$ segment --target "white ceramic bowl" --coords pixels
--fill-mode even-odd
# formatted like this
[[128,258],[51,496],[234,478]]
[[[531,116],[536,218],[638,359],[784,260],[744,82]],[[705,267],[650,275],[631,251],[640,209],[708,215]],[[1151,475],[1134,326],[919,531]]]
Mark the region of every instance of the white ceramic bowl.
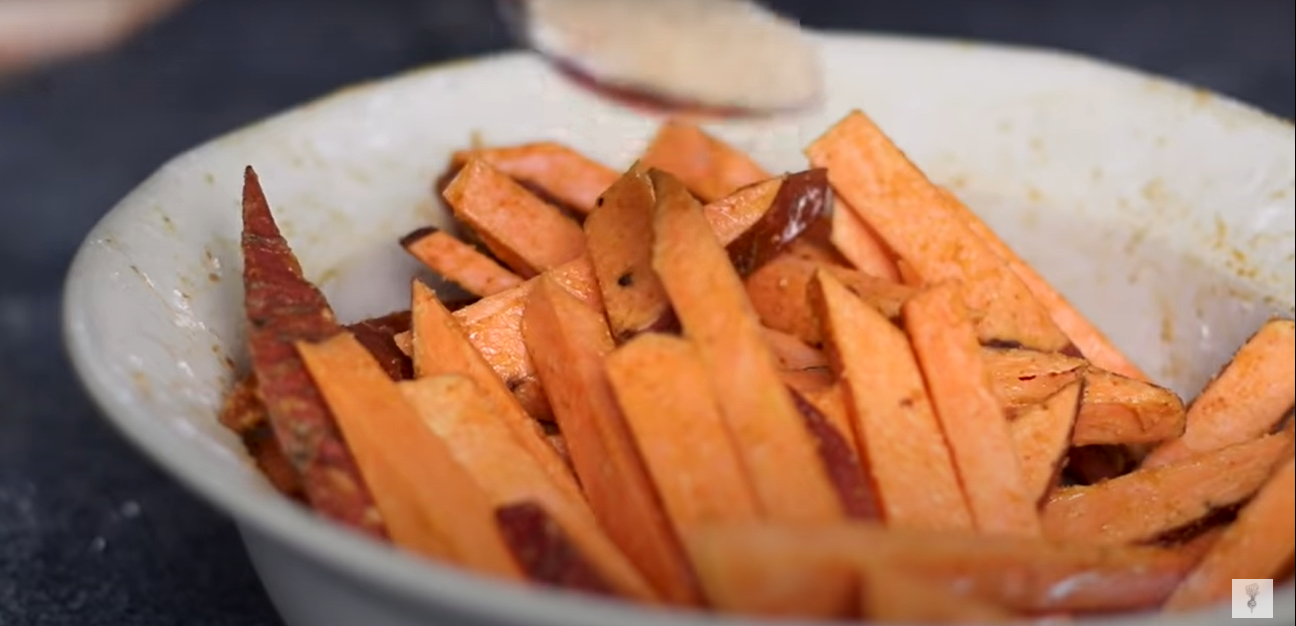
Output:
[[[277,607],[293,626],[408,626],[434,623],[584,626],[715,623],[572,595],[500,585],[403,555],[324,521],[277,495],[247,462],[238,440],[214,419],[222,395],[233,379],[232,363],[242,363],[239,198],[243,166],[257,167],[277,216],[310,277],[322,284],[344,321],[405,307],[413,264],[394,239],[417,226],[443,221],[430,202],[429,187],[451,152],[476,136],[492,144],[556,138],[617,167],[626,166],[648,139],[657,122],[580,93],[525,54],[509,54],[415,72],[344,91],[203,145],[169,162],[117,205],[89,234],[70,271],[65,298],[66,338],[76,369],[112,424],[172,475],[237,520],[253,559]],[[821,39],[829,89],[824,111],[771,125],[733,124],[715,129],[775,171],[803,168],[801,148],[851,108],[867,109],[932,177],[957,191],[1141,365],[1182,394],[1192,395],[1270,312],[1291,313],[1293,302],[1294,127],[1243,105],[1155,78],[1064,54],[980,45],[871,36],[823,35]],[[1142,624],[1207,625],[1220,623],[1228,609],[1189,617],[1132,619]],[[1279,593],[1276,616],[1291,622],[1294,596],[1290,584]]]

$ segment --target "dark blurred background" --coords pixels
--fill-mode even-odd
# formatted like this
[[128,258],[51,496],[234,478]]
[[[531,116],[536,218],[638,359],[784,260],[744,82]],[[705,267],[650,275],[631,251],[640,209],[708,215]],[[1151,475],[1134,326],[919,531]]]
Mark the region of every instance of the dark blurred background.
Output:
[[[0,625],[63,626],[279,626],[229,522],[178,488],[101,423],[64,362],[59,336],[59,288],[67,263],[83,235],[109,207],[169,156],[213,136],[340,86],[438,60],[504,49],[510,45],[487,0],[198,0],[114,50],[0,80]],[[997,41],[1074,50],[1169,76],[1225,93],[1290,120],[1295,114],[1292,0],[933,0],[895,1],[773,0],[769,3],[816,28],[880,31]]]

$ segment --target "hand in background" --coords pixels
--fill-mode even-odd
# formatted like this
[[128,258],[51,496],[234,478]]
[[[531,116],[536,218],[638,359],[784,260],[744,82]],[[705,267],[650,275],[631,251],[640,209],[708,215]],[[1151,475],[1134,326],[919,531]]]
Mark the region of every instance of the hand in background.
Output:
[[96,52],[112,47],[182,4],[186,0],[0,0],[0,77],[74,56]]

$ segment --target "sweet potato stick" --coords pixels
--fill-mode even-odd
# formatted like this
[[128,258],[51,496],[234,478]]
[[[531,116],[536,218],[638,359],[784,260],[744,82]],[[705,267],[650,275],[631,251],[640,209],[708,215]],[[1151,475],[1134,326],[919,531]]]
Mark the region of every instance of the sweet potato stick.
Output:
[[838,252],[849,261],[854,268],[868,275],[897,283],[901,282],[901,276],[895,262],[894,254],[874,230],[845,202],[838,199],[831,218],[830,241]]
[[245,171],[242,212],[243,228],[241,245],[244,261],[245,310],[249,325],[247,342],[260,396],[265,405],[276,438],[298,475],[309,502],[319,514],[373,536],[383,537],[385,531],[371,495],[342,436],[333,415],[316,388],[294,347],[295,341],[321,341],[341,331],[323,294],[303,276],[301,267],[276,224],[255,171],[249,166]]
[[1158,386],[1090,367],[1084,374],[1085,388],[1081,409],[1076,421],[1072,444],[1076,446],[1103,444],[1150,443],[1177,437],[1184,432],[1185,414],[1182,402],[1174,392]]
[[579,257],[585,250],[585,239],[579,225],[482,160],[476,159],[468,162],[444,191],[443,196],[452,208],[456,217],[472,228],[483,242],[504,264],[525,279]]
[[743,234],[761,220],[763,216],[773,210],[783,188],[784,177],[763,180],[738,189],[731,194],[704,205],[703,212],[721,244],[727,248]]
[[806,289],[815,271],[822,270],[829,272],[851,291],[890,318],[898,317],[901,304],[915,292],[914,288],[871,276],[856,270],[815,261],[788,252],[774,259],[748,277],[745,283],[748,295],[763,323],[773,329],[796,336],[807,344],[816,345],[822,342],[819,323],[809,306]]
[[780,369],[794,371],[828,367],[828,362],[823,352],[807,345],[796,337],[782,332],[767,328],[761,328],[768,346],[777,359]]
[[412,362],[408,354],[402,351],[395,338],[400,333],[407,331],[411,328],[411,311],[400,311],[350,324],[345,327],[374,357],[387,374],[394,380],[401,380],[413,378]]
[[224,399],[218,419],[220,423],[238,435],[246,450],[260,472],[277,491],[295,500],[303,500],[305,496],[299,475],[286,456],[271,427],[265,406],[258,396],[255,377],[250,375],[237,382]]
[[1019,460],[1001,407],[990,386],[982,364],[974,324],[962,302],[957,283],[941,283],[921,291],[906,302],[903,309],[904,324],[927,386],[933,407],[946,439],[975,527],[982,532],[1037,536],[1041,533],[1035,499],[1027,493]]
[[1292,438],[1284,434],[1276,434],[1187,459],[1178,463],[1152,469],[1143,469],[1091,486],[1073,487],[1055,491],[1043,509],[1042,519],[1046,536],[1055,539],[1115,544],[1151,540],[1167,531],[1182,527],[1218,509],[1236,504],[1252,496],[1268,477],[1276,464],[1285,460],[1284,453]]
[[645,168],[655,168],[671,174],[683,183],[691,193],[704,202],[712,202],[730,194],[742,187],[770,178],[769,174],[749,157],[726,143],[710,135],[694,124],[680,120],[670,120],[663,124],[639,160]]
[[687,336],[697,344],[723,414],[741,452],[744,464],[764,514],[770,519],[793,522],[821,522],[841,519],[844,512],[818,456],[812,439],[785,388],[780,384],[776,362],[764,341],[760,325],[743,290],[743,286],[698,204],[679,181],[662,171],[649,171],[655,194],[653,268],[658,274]]
[[496,511],[496,520],[500,531],[522,570],[533,581],[565,589],[601,595],[615,596],[616,590],[603,574],[582,551],[563,526],[541,504],[531,501],[522,501],[500,506]]
[[464,375],[471,379],[488,404],[512,431],[523,448],[527,450],[558,490],[574,500],[583,499],[574,477],[551,445],[546,442],[537,423],[528,416],[518,402],[464,335],[462,328],[427,286],[416,280],[412,284],[413,343],[415,373],[418,378],[450,374]]
[[985,314],[979,324],[981,342],[1006,341],[1045,351],[1058,351],[1069,347],[1071,343],[1027,286],[985,242],[960,221],[957,213],[948,206],[948,199],[913,165],[890,139],[864,114],[855,110],[805,150],[814,166],[827,168],[834,190],[875,230],[892,250],[917,273],[924,284],[953,280],[962,282],[965,300],[970,307]]
[[1164,605],[1166,611],[1185,611],[1228,600],[1232,592],[1232,580],[1239,578],[1277,578],[1285,563],[1291,560],[1296,549],[1296,462],[1289,458],[1269,480],[1252,501],[1241,510],[1236,521],[1224,530],[1222,536]]
[[695,348],[686,340],[661,334],[646,334],[632,340],[607,357],[606,372],[619,404],[674,527],[681,533],[711,523],[755,520],[760,516],[756,499],[743,469],[739,453],[726,427],[714,394],[708,383],[706,369]]
[[511,146],[482,148],[459,151],[452,155],[451,167],[465,167],[472,159],[481,159],[506,175],[522,183],[539,188],[566,207],[587,215],[594,207],[597,199],[617,178],[617,172],[560,143],[548,141]]
[[825,169],[812,169],[784,176],[777,194],[761,217],[725,246],[731,261],[740,276],[747,276],[778,255],[830,211],[832,204],[832,194]]
[[591,565],[597,569],[608,584],[622,596],[656,603],[658,597],[635,567],[605,534],[583,499],[573,500],[548,477],[546,470],[517,438],[516,432],[495,410],[481,386],[464,376],[444,375],[401,384],[402,390],[427,426],[446,442],[458,462],[468,471],[498,508],[530,501],[543,508]]
[[945,196],[946,204],[964,224],[994,251],[1020,279],[1048,311],[1054,321],[1086,359],[1098,367],[1127,377],[1146,382],[1151,380],[1127,357],[1091,322],[1030,265],[1020,257],[972,210],[945,189],[940,189]]
[[429,227],[415,230],[400,240],[402,247],[427,267],[445,279],[461,287],[466,291],[477,296],[488,296],[513,287],[522,282],[521,278],[501,266],[489,257],[449,234],[434,228]]
[[350,334],[344,333],[320,343],[298,342],[297,349],[325,399],[333,410],[378,505],[394,543],[422,555],[437,558],[447,558],[477,572],[510,579],[520,579],[520,573],[494,522],[494,511],[487,496],[454,457],[446,444],[423,424],[418,412],[407,403],[396,383],[385,374],[370,353]]
[[1292,357],[1296,346],[1296,327],[1291,320],[1271,320],[1251,337],[1216,377],[1188,407],[1183,435],[1164,444],[1153,451],[1143,462],[1146,467],[1162,466],[1202,452],[1207,452],[1258,437],[1271,429],[1296,404],[1296,360]]
[[835,383],[836,379],[832,371],[826,367],[818,367],[810,369],[794,370],[780,370],[779,375],[782,382],[792,391],[803,394],[811,394],[818,393],[831,386]]
[[850,424],[842,425],[832,417],[825,414],[793,388],[790,388],[794,402],[807,428],[816,442],[819,454],[843,505],[847,517],[862,520],[877,520],[881,514],[875,488],[859,462],[856,448],[852,446],[853,438],[848,438]]
[[1083,380],[1078,380],[1066,386],[1040,404],[1024,408],[1009,427],[1017,455],[1020,461],[1024,485],[1027,495],[1034,504],[1040,502],[1057,478],[1066,456],[1083,392]]
[[571,296],[550,280],[542,277],[529,296],[523,322],[523,335],[566,442],[577,476],[595,515],[614,543],[636,564],[668,604],[697,605],[702,601],[689,565],[663,507],[604,371],[604,357],[616,347],[602,316]]
[[[689,534],[687,543],[699,546],[697,567],[711,597],[732,598],[730,603],[717,602],[720,608],[766,608],[777,598],[786,598],[790,604],[804,597],[808,606],[821,608],[811,616],[821,616],[840,599],[851,595],[849,571],[897,572],[946,589],[956,589],[1017,612],[1146,610],[1160,605],[1200,557],[1192,550],[1126,546],[1103,546],[1049,542],[1013,536],[892,529],[869,523],[852,522],[817,527],[813,531],[765,523],[716,525]],[[722,595],[711,591],[723,585],[731,591]]]
[[810,298],[824,324],[828,354],[835,373],[840,377],[858,441],[862,464],[875,482],[883,518],[888,525],[913,528],[970,529],[973,523],[947,446],[923,383],[922,375],[906,337],[895,325],[855,296],[829,274],[820,271],[810,285]]
[[982,358],[998,397],[1010,413],[1018,409],[1040,404],[1063,388],[1080,379],[1088,364],[1082,359],[1057,353],[1047,353],[1031,350],[1008,348],[982,347]]
[[858,459],[862,456],[852,419],[847,408],[842,384],[834,378],[832,383],[814,390],[807,390],[797,389],[803,398],[817,409],[845,438]]

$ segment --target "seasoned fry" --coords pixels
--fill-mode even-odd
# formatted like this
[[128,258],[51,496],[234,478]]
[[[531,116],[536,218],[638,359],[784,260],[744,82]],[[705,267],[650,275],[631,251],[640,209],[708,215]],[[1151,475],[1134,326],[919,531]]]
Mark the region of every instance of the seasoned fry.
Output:
[[1076,421],[1072,441],[1074,445],[1147,443],[1163,441],[1183,434],[1185,413],[1182,401],[1170,390],[1112,373],[1090,368],[1084,373],[1085,389],[1081,409]]
[[547,141],[511,146],[462,150],[453,154],[451,163],[453,168],[462,168],[475,159],[480,159],[506,175],[528,186],[534,186],[566,207],[585,215],[594,208],[597,199],[617,178],[616,171],[586,157],[572,148],[556,142]]
[[1189,406],[1185,419],[1185,429],[1181,437],[1171,440],[1154,450],[1144,461],[1145,467],[1157,467],[1172,463],[1195,454],[1207,452],[1255,438],[1267,432],[1286,415],[1296,401],[1296,324],[1291,320],[1272,320],[1264,325],[1237,353],[1230,362]]
[[434,272],[472,294],[479,296],[488,296],[513,287],[522,282],[520,277],[501,266],[489,257],[449,234],[431,227],[417,229],[401,239],[400,243],[409,253]]
[[793,371],[816,369],[827,369],[828,362],[823,352],[807,345],[796,337],[782,332],[767,328],[761,328],[767,344],[777,360],[780,368],[784,370]]
[[905,335],[875,310],[863,303],[827,273],[819,272],[811,284],[811,299],[824,324],[833,370],[842,380],[847,409],[852,418],[864,467],[876,484],[883,518],[888,525],[901,528],[963,529],[973,524],[951,457],[923,382],[922,376]]
[[783,177],[778,193],[758,221],[743,231],[741,235],[725,246],[734,267],[740,276],[747,276],[783,251],[793,241],[804,233],[814,223],[826,214],[831,207],[832,197],[825,169],[812,169]]
[[707,133],[697,126],[682,120],[670,120],[663,124],[639,160],[644,168],[657,169],[669,173],[682,182],[688,190],[704,203],[712,202],[730,194],[742,187],[768,179],[770,175],[746,155]]
[[997,396],[1010,413],[1022,408],[1040,404],[1063,388],[1079,380],[1085,372],[1086,362],[1082,359],[1058,353],[1050,353],[1014,348],[982,347],[983,362],[990,376]]
[[1023,409],[1009,427],[1015,450],[1020,461],[1023,482],[1027,496],[1034,503],[1040,502],[1057,479],[1066,457],[1083,393],[1083,380],[1079,380],[1066,386],[1040,404]]
[[831,217],[830,241],[838,252],[850,262],[855,268],[868,275],[897,283],[901,282],[900,271],[896,264],[895,255],[871,226],[860,217],[858,213],[843,200],[838,199],[836,208]]
[[585,238],[577,224],[481,159],[475,159],[468,162],[444,191],[443,196],[454,211],[455,216],[471,228],[496,257],[520,276],[527,278],[580,257],[585,248]]
[[1150,540],[1165,532],[1185,525],[1205,516],[1214,510],[1238,503],[1252,496],[1265,481],[1276,464],[1284,460],[1284,453],[1290,442],[1290,436],[1276,434],[1184,460],[1178,463],[1152,469],[1143,469],[1091,486],[1073,487],[1057,491],[1051,496],[1042,513],[1045,535],[1053,539],[1115,544]]
[[322,293],[303,277],[301,267],[276,224],[255,171],[249,166],[245,171],[242,208],[243,228],[242,238],[244,298],[248,325],[247,342],[260,396],[265,405],[276,438],[299,477],[308,500],[318,513],[373,536],[385,536],[381,517],[331,411],[308,374],[293,344],[298,341],[317,341],[326,339],[342,331]]
[[737,276],[697,202],[677,180],[661,171],[649,171],[655,193],[653,267],[660,277],[687,336],[698,346],[727,424],[738,443],[744,463],[763,511],[769,519],[800,522],[823,522],[842,518],[842,507],[815,450],[814,443],[785,388],[779,382],[776,362],[764,341],[759,324]]

